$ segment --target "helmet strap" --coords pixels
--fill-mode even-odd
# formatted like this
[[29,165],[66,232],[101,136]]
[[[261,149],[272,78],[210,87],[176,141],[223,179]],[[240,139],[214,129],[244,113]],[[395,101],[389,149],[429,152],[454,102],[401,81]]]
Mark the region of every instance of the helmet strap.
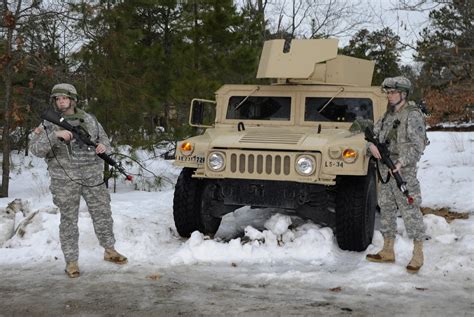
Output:
[[403,100],[401,97],[400,99],[397,103],[393,104],[390,104],[390,106],[394,108],[400,104]]
[[396,107],[400,105],[401,103],[406,101],[406,96],[404,99],[403,94],[403,92],[400,92],[400,97],[399,101],[394,104],[389,104],[392,111],[394,111]]

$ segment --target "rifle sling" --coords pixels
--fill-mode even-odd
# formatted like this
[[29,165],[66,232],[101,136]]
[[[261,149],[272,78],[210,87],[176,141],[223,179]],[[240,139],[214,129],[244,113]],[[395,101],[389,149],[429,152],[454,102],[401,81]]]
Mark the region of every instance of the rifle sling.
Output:
[[387,173],[387,177],[385,181],[384,181],[382,176],[380,172],[379,166],[378,162],[379,164],[378,160],[375,160],[376,164],[377,174],[382,184],[385,184],[389,182],[390,178],[390,172]]

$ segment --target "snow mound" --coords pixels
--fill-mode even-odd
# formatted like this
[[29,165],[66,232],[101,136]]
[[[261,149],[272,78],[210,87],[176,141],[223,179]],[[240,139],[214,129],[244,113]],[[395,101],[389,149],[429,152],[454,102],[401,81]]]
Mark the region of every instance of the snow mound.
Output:
[[265,223],[265,227],[272,229],[260,231],[250,226],[245,227],[245,237],[232,239],[227,242],[212,240],[196,231],[191,236],[172,257],[171,261],[172,265],[183,264],[192,264],[201,262],[208,263],[214,262],[235,263],[270,263],[287,261],[300,262],[308,262],[320,260],[330,261],[337,247],[332,230],[310,223],[300,226],[293,230],[287,229],[291,222],[290,216],[276,214]]

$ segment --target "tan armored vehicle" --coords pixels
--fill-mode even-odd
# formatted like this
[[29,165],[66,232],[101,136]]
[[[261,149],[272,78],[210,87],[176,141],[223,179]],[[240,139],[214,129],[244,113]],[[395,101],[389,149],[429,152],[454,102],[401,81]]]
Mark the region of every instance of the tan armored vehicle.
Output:
[[190,113],[190,125],[206,129],[202,134],[177,143],[175,165],[183,167],[175,188],[173,209],[176,228],[181,236],[188,237],[196,230],[212,236],[218,229],[222,216],[243,206],[260,208],[271,207],[293,210],[300,215],[321,224],[333,226],[341,250],[364,251],[372,240],[376,207],[376,181],[374,163],[366,157],[364,134],[354,128],[360,122],[377,120],[385,112],[387,101],[379,87],[370,87],[375,63],[365,60],[337,55],[337,39],[318,40],[293,40],[288,50],[284,40],[266,41],[261,57],[257,78],[273,78],[277,83],[270,85],[223,85],[216,93],[216,101],[193,99]]

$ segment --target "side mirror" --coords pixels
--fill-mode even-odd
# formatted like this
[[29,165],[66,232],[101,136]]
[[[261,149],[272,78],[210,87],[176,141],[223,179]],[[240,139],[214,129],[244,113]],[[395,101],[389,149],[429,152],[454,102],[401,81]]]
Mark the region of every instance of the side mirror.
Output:
[[216,101],[201,99],[192,99],[191,104],[189,122],[190,126],[197,127],[205,128],[212,127],[215,120],[216,112]]

